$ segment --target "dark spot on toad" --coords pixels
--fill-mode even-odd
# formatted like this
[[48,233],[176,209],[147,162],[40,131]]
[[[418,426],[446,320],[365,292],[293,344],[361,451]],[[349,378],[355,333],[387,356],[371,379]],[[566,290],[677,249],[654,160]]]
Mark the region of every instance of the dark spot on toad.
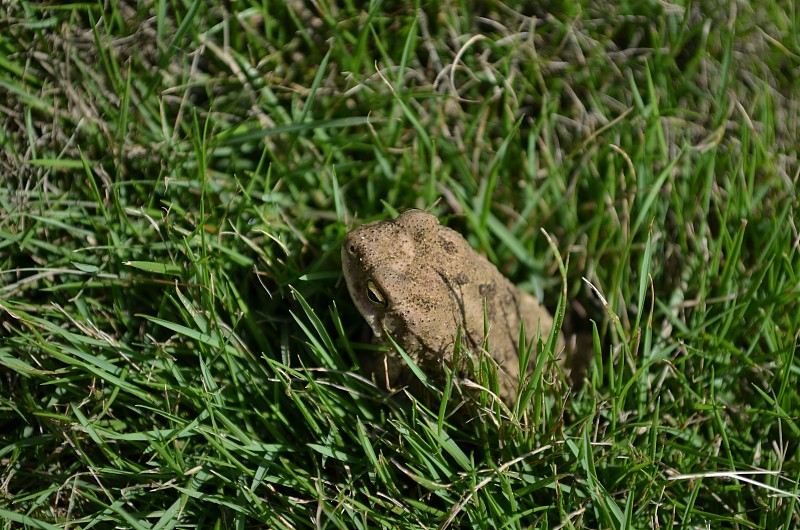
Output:
[[487,299],[490,299],[494,297],[495,291],[495,287],[494,283],[490,283],[484,284],[479,285],[479,294]]
[[457,250],[456,246],[453,242],[442,237],[440,237],[439,240],[441,248],[448,254],[454,254]]

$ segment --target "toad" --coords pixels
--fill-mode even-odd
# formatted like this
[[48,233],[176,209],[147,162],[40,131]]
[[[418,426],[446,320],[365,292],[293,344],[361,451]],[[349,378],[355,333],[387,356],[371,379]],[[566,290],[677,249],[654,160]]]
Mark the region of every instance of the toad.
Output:
[[[553,319],[543,305],[528,293],[522,292],[498,271],[496,267],[473,249],[459,233],[440,224],[435,215],[419,210],[408,210],[395,219],[378,221],[360,226],[347,234],[342,246],[343,273],[352,299],[374,334],[376,343],[388,346],[388,352],[370,360],[366,368],[378,380],[383,375],[391,387],[401,381],[408,368],[388,339],[388,334],[418,366],[428,374],[441,374],[442,362],[453,368],[454,341],[459,328],[465,348],[474,355],[487,351],[497,364],[500,397],[507,404],[514,403],[520,378],[519,351],[520,326],[523,321],[527,343],[536,338],[538,329],[545,341],[553,325]],[[564,354],[564,338],[559,336],[556,354]],[[533,367],[536,359],[530,359],[529,368]],[[455,370],[463,374],[463,364]]]

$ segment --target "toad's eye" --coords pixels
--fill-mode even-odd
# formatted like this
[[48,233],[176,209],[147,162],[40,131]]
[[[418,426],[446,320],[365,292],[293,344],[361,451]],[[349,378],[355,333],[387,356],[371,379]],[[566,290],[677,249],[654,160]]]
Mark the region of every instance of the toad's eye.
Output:
[[388,301],[383,293],[372,280],[367,280],[367,297],[372,304],[378,307],[383,308],[388,307]]

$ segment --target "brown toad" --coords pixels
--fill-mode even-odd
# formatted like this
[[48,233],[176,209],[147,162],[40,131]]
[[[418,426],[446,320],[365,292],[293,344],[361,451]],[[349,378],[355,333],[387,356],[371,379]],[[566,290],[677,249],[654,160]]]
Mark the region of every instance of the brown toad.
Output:
[[[553,319],[544,307],[531,295],[521,292],[484,257],[477,253],[460,234],[440,224],[434,215],[418,210],[409,210],[392,220],[383,220],[360,226],[347,234],[342,247],[343,272],[352,299],[374,333],[377,342],[389,346],[387,357],[372,358],[365,368],[379,377],[383,365],[391,385],[397,382],[406,365],[386,337],[387,332],[427,374],[436,374],[443,361],[452,367],[455,333],[460,327],[464,344],[475,355],[486,346],[499,368],[500,397],[507,403],[513,403],[519,381],[519,347],[520,323],[524,321],[527,341],[532,341],[539,327],[545,340],[553,325]],[[563,353],[563,338],[559,337],[557,353]],[[488,337],[484,337],[485,324],[488,325]]]

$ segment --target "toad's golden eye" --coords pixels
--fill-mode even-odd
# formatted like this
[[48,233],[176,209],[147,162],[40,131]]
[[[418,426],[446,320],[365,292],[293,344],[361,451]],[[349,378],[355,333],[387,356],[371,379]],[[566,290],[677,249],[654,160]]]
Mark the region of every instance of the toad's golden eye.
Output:
[[373,305],[382,308],[388,307],[388,302],[385,296],[382,292],[372,280],[367,280],[367,297]]

